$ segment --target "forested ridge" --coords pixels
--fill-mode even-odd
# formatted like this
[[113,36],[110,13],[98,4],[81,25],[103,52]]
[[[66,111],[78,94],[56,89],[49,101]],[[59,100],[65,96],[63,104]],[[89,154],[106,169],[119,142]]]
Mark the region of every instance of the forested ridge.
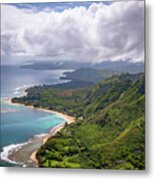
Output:
[[38,157],[40,167],[78,168],[116,169],[137,169],[141,170],[145,168],[145,123],[144,119],[145,107],[145,82],[144,73],[130,75],[132,74],[115,75],[97,84],[86,87],[80,85],[75,87],[67,88],[67,86],[45,86],[47,85],[33,87],[27,90],[27,95],[19,98],[13,98],[11,101],[25,104],[26,105],[32,105],[35,107],[40,107],[59,111],[70,115],[76,117],[76,122],[69,125],[66,124],[64,128],[53,137],[48,140],[40,149],[37,154],[37,159]]

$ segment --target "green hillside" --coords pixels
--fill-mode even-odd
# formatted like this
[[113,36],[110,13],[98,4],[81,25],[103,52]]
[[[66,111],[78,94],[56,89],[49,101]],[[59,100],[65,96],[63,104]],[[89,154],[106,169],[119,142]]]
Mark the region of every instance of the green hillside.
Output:
[[141,170],[145,169],[145,123],[144,119],[145,107],[145,84],[144,73],[134,75],[127,74],[121,75],[116,75],[92,87],[72,89],[61,89],[50,86],[41,86],[28,89],[28,96],[20,98],[15,98],[11,101],[23,103],[27,105],[32,105],[36,107],[42,107],[50,109],[54,109],[74,116],[78,120],[74,123],[69,125],[66,124],[64,128],[53,137],[48,140],[46,144],[41,147],[37,154],[37,159],[38,157],[40,167],[79,168],[115,169],[137,169]]

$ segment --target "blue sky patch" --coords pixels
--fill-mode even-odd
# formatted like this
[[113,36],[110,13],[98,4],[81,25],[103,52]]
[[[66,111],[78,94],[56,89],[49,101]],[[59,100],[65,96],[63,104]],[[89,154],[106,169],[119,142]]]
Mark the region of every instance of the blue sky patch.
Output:
[[35,8],[39,11],[44,10],[42,9],[49,8],[55,10],[53,11],[61,12],[66,9],[71,8],[82,6],[86,7],[87,8],[93,3],[102,3],[106,5],[109,5],[113,3],[115,1],[95,1],[91,2],[55,2],[39,3],[10,3],[6,5],[12,5],[18,7],[16,8],[24,9],[28,9]]

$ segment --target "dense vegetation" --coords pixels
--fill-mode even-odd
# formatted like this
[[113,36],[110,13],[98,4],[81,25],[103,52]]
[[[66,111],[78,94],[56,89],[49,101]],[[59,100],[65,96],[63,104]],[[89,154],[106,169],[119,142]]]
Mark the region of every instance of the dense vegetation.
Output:
[[78,168],[88,168],[111,169],[137,169],[141,170],[145,168],[145,129],[144,114],[145,86],[144,73],[134,75],[127,74],[121,75],[116,75],[93,86],[94,87],[66,89],[50,86],[40,86],[31,88],[27,90],[28,94],[24,97],[11,99],[15,102],[23,103],[27,105],[32,105],[36,107],[40,107],[57,110],[72,115],[78,120],[73,124],[67,125],[58,133],[53,137],[48,140],[46,144],[41,147],[37,154],[37,159],[38,157],[40,167]]
[[62,89],[69,89],[67,90],[73,89],[90,87],[94,85],[96,83],[94,83],[90,81],[75,80],[71,80],[71,81],[64,83],[57,84],[55,85],[50,86],[52,87]]

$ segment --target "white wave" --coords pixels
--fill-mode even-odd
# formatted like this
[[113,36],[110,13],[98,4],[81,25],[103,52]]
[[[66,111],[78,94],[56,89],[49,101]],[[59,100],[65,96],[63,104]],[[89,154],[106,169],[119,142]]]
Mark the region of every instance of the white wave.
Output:
[[19,162],[21,163],[17,162],[14,161],[10,159],[9,160],[9,156],[13,153],[11,152],[19,150],[22,146],[23,146],[27,144],[28,143],[23,143],[19,144],[13,144],[3,147],[3,150],[0,155],[1,159],[5,161],[13,164],[17,164],[21,165],[25,163],[23,163]]
[[10,113],[17,112],[17,110],[9,108],[1,108],[1,113],[3,114]]
[[58,127],[63,126],[64,126],[64,123],[60,124],[59,124],[51,128],[49,132],[47,133],[45,133],[37,134],[32,137],[27,141],[23,143],[15,144],[8,145],[3,147],[3,151],[0,154],[0,158],[5,161],[13,164],[19,165],[23,167],[27,167],[27,165],[23,162],[17,162],[10,159],[9,160],[9,156],[14,152],[17,152],[19,150],[24,146],[28,144],[32,143],[36,141],[42,141],[42,143],[44,139],[43,138],[54,132]]
[[26,167],[27,165],[22,162],[17,162],[10,159],[9,160],[9,156],[14,152],[17,152],[19,150],[24,146],[30,143],[31,143],[36,140],[40,140],[38,141],[43,140],[41,139],[49,134],[47,133],[43,133],[41,134],[37,134],[35,135],[27,141],[23,143],[15,144],[13,144],[6,146],[3,147],[3,150],[0,154],[0,158],[3,160],[12,164],[23,165],[21,166]]
[[55,132],[59,127],[63,127],[65,124],[66,123],[62,123],[60,124],[59,124],[53,127],[49,130],[49,134],[51,134]]
[[41,138],[48,135],[48,133],[44,133],[40,134],[34,135],[34,139],[36,137],[37,138]]
[[33,137],[28,140],[28,143],[33,143],[34,141],[38,141],[42,142],[44,140],[42,139],[46,137],[50,134],[46,133],[41,133],[43,134],[37,134],[33,136]]

